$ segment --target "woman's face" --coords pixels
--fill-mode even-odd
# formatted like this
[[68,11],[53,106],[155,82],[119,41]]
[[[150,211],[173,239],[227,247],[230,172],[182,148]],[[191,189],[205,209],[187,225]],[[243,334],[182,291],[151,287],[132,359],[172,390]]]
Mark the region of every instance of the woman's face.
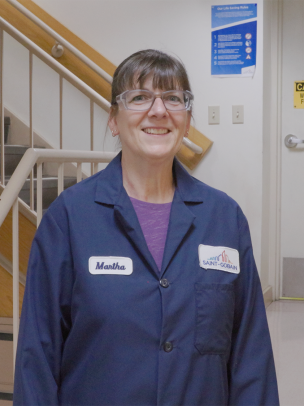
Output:
[[[190,126],[191,114],[187,110],[177,111],[167,111],[161,98],[157,97],[149,111],[136,111],[119,108],[118,113],[109,120],[110,129],[120,136],[124,158],[128,158],[132,159],[140,157],[149,160],[172,159],[179,149],[184,136],[186,136]],[[142,88],[160,94],[161,90],[153,88],[153,76],[147,78]]]

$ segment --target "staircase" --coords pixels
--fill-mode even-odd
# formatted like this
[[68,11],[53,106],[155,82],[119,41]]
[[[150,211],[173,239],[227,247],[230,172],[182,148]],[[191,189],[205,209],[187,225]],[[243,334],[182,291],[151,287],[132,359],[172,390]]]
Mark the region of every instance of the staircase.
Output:
[[[22,145],[5,145],[5,184],[7,184],[10,178],[20,161],[25,152],[29,147]],[[43,171],[43,210],[45,211],[49,206],[53,202],[57,196],[58,182],[57,176],[53,176],[45,171]],[[30,179],[28,178],[21,191],[19,197],[30,207]],[[68,188],[76,183],[76,176],[64,176],[64,189]],[[34,201],[36,201],[36,183],[35,172],[34,175]],[[35,148],[44,148],[39,146],[35,146]],[[36,210],[36,202],[33,209]],[[1,163],[1,156],[0,158],[0,165]],[[10,118],[6,117],[8,119]]]
[[[11,277],[7,271],[1,266],[1,262],[6,259],[11,262],[10,249],[5,245],[10,245],[11,234],[7,232],[7,228],[10,229],[10,225],[4,223],[0,230],[0,273],[1,277],[0,302],[1,306],[0,323],[0,406],[8,406],[12,405],[13,379],[13,357],[12,310],[12,297],[11,286],[12,282]],[[7,184],[10,178],[23,156],[28,147],[24,145],[8,145],[9,135],[11,122],[10,117],[5,117],[5,184]],[[58,178],[48,173],[48,168],[46,165],[43,170],[43,177],[42,181],[43,187],[43,200],[42,198],[43,211],[46,211],[50,204],[54,201],[58,194]],[[36,227],[32,225],[31,235],[28,239],[28,234],[24,235],[22,229],[20,236],[20,245],[26,245],[23,249],[25,251],[20,269],[23,273],[25,279],[26,268],[32,237]],[[30,181],[28,178],[18,196],[28,205],[30,205]],[[76,176],[64,176],[64,189],[68,188],[76,183]],[[36,175],[34,170],[34,210],[36,210]],[[20,311],[22,305],[24,286],[20,285]]]

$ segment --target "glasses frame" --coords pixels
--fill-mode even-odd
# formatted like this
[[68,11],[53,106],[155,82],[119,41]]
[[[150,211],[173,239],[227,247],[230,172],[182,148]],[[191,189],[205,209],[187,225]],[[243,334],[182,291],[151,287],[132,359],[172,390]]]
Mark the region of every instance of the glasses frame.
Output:
[[[154,103],[156,98],[161,98],[166,109],[166,110],[171,111],[188,111],[192,109],[193,99],[194,101],[194,96],[190,91],[178,90],[175,89],[166,91],[159,93],[155,93],[151,91],[144,89],[129,89],[120,94],[121,95],[116,96],[116,101],[118,104],[122,104],[126,110],[128,110],[140,112],[147,111],[151,109]],[[146,109],[141,110],[130,108],[127,106],[126,99],[126,94],[131,91],[144,91],[149,93],[154,96],[153,97],[150,107]],[[163,98],[165,94],[175,91],[180,91],[184,93],[186,93],[189,98],[189,104],[186,108],[178,109],[171,109],[166,106]]]

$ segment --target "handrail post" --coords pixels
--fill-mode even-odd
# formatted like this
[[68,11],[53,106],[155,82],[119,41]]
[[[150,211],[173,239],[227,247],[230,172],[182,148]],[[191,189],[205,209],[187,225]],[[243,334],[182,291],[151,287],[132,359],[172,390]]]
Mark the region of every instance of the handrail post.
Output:
[[37,183],[36,187],[37,203],[37,227],[38,227],[42,218],[42,164],[40,161],[37,165]]
[[[33,55],[32,51],[29,51],[29,142],[30,148],[34,148],[33,124]],[[32,169],[30,173],[30,209],[34,211],[34,170]]]
[[63,147],[63,78],[60,74],[59,81],[59,148],[62,149]]
[[[90,100],[90,150],[93,151],[94,149],[94,104],[93,100]],[[94,168],[92,163],[91,165],[91,175],[95,174],[94,173]]]
[[79,183],[82,179],[82,166],[81,162],[78,162],[77,165],[77,183]]
[[58,165],[58,197],[60,194],[64,189],[64,163],[62,163]]
[[12,227],[13,249],[13,351],[14,369],[15,365],[17,346],[19,329],[19,216],[18,197],[13,204],[12,215]]

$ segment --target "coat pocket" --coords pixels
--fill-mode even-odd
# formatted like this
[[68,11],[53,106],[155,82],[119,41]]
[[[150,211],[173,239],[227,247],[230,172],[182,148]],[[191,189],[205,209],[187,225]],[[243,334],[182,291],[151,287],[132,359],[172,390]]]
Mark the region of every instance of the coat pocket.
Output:
[[234,313],[235,300],[234,293],[234,286],[231,284],[213,284],[195,283],[196,309],[195,346],[201,354],[226,354],[230,350]]

